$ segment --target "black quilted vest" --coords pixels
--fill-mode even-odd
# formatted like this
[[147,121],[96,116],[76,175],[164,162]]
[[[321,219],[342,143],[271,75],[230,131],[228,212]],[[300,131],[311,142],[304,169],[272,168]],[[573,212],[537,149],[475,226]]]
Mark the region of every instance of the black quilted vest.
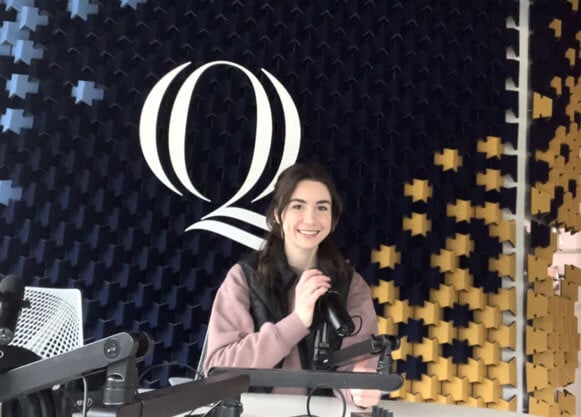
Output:
[[[288,290],[293,287],[298,277],[290,268],[285,258],[279,259],[277,263],[280,277],[273,288],[267,288],[257,277],[258,253],[256,252],[239,262],[247,279],[249,290],[250,312],[254,320],[256,332],[266,322],[276,323],[289,314],[288,297]],[[322,313],[316,312],[308,335],[298,345],[303,369],[313,369],[314,342],[316,330],[321,326],[325,320]],[[340,299],[345,306],[352,277],[348,276],[341,279],[332,279],[332,288],[338,292]],[[328,331],[328,338],[331,352],[340,349],[342,338],[335,335],[333,331]],[[282,361],[275,366],[280,369]]]

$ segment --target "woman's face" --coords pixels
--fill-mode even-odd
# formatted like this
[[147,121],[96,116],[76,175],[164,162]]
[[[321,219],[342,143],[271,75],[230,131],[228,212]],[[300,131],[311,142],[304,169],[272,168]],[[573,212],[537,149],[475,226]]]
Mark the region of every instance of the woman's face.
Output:
[[282,224],[282,228],[284,235],[285,248],[287,256],[303,252],[316,250],[321,242],[330,234],[332,225],[332,202],[329,190],[323,183],[311,180],[303,180],[298,183],[293,192],[289,202],[282,212],[279,220]]

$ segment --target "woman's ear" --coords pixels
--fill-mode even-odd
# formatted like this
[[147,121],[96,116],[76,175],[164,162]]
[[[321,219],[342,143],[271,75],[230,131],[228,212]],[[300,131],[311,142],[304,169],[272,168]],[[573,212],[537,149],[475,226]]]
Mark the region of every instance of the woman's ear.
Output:
[[284,232],[281,220],[280,221],[280,217],[278,213],[274,213],[273,219],[274,217],[274,222],[277,226],[278,229],[280,233],[280,237],[283,241],[284,239]]

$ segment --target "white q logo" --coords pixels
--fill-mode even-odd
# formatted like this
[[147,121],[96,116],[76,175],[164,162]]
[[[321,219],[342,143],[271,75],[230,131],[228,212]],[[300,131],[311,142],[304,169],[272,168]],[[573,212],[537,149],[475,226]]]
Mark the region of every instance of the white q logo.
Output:
[[[173,171],[183,187],[197,197],[208,202],[212,201],[198,191],[189,177],[185,155],[186,143],[186,131],[190,100],[198,80],[205,71],[213,66],[224,65],[236,68],[247,76],[254,90],[256,101],[256,138],[249,171],[241,186],[228,201],[190,226],[186,230],[207,230],[223,236],[254,249],[258,249],[264,243],[263,239],[237,227],[212,219],[219,216],[238,220],[268,231],[265,216],[243,208],[233,206],[255,186],[264,171],[270,152],[272,137],[272,116],[271,107],[265,91],[259,80],[243,66],[227,61],[215,61],[203,65],[194,70],[185,80],[181,86],[172,105],[168,130],[168,150]],[[188,62],[172,70],[158,81],[146,99],[141,114],[139,131],[141,148],[146,161],[153,173],[169,189],[179,195],[183,195],[169,179],[159,157],[157,146],[157,121],[161,103],[171,82],[183,69],[192,63]],[[285,136],[281,160],[277,172],[267,187],[254,198],[252,202],[259,200],[273,191],[276,179],[282,170],[296,162],[300,146],[300,122],[296,107],[289,93],[276,78],[265,70],[261,69],[271,82],[280,99],[285,121]]]

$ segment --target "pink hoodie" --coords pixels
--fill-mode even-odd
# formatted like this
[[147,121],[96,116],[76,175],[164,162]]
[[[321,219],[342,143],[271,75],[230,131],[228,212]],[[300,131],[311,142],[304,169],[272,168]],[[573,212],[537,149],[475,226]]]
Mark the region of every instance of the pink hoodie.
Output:
[[[272,368],[283,359],[282,369],[295,370],[302,369],[299,352],[297,345],[309,332],[294,311],[294,286],[288,290],[289,309],[290,313],[276,323],[266,323],[255,333],[253,319],[250,313],[249,292],[247,281],[241,266],[236,264],[229,271],[224,281],[218,290],[213,305],[207,335],[207,348],[204,365],[205,370],[216,367]],[[360,275],[355,272],[352,279],[347,302],[347,310],[354,319],[357,334],[343,339],[342,348],[346,347],[369,338],[371,334],[378,334],[377,319],[369,287]],[[378,358],[376,356],[362,362],[370,372],[375,372]],[[273,392],[279,393],[304,394],[304,389],[276,388]],[[357,332],[360,322],[357,316],[361,317],[361,329]],[[348,371],[353,365],[340,368]]]

